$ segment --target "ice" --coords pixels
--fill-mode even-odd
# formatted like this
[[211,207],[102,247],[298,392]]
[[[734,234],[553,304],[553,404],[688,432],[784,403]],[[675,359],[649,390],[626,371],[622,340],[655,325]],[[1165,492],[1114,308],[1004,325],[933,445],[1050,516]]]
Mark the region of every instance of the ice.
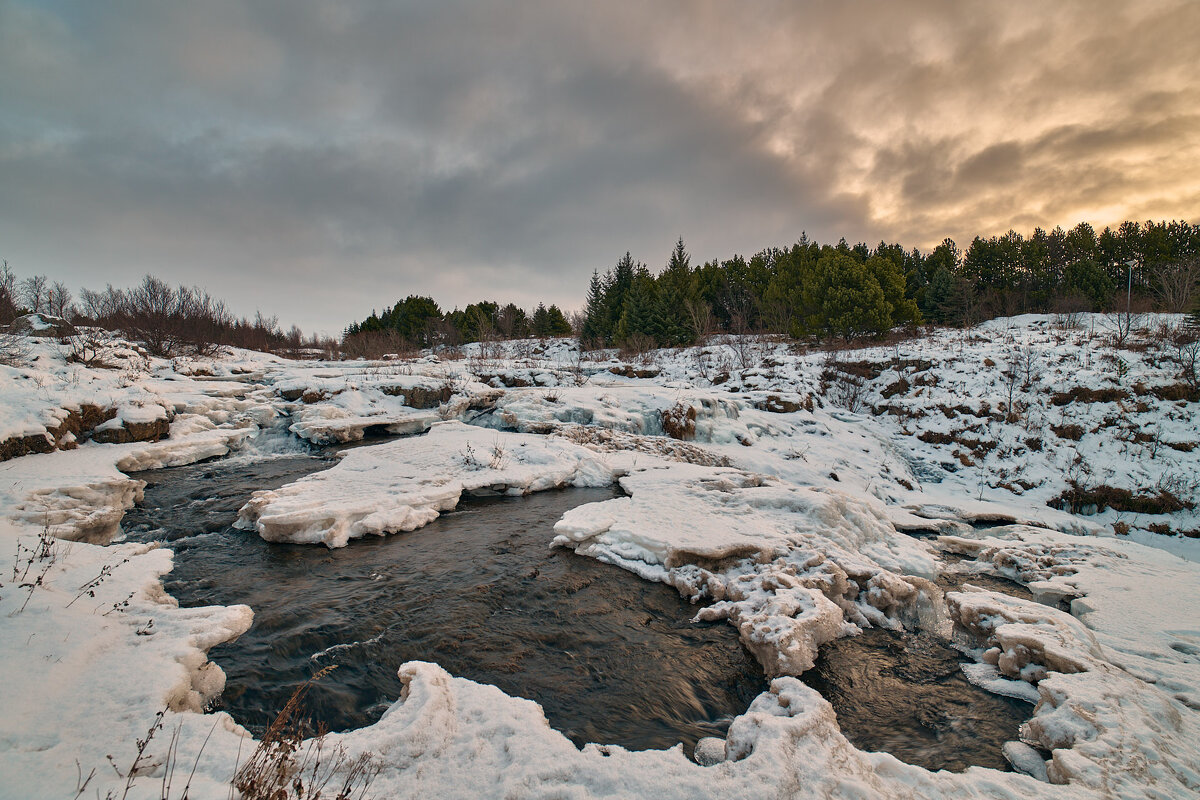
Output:
[[451,421],[435,424],[426,435],[348,451],[336,466],[273,491],[257,492],[239,513],[239,525],[257,531],[265,540],[324,544],[330,548],[345,546],[350,540],[372,534],[396,533],[421,527],[457,505],[462,494],[519,494],[569,486],[604,486],[614,481],[613,470],[595,453],[570,442],[527,435],[493,432]]

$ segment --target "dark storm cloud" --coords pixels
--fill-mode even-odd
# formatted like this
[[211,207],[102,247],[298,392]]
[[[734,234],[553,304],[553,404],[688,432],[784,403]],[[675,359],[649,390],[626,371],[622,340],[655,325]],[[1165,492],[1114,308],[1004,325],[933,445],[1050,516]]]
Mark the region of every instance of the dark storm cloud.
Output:
[[47,2],[0,0],[0,251],[20,274],[44,272],[83,286],[130,283],[149,270],[175,281],[203,284],[245,313],[257,306],[303,326],[331,330],[411,292],[427,293],[450,305],[488,296],[529,305],[541,299],[578,306],[592,268],[606,269],[627,249],[657,268],[681,234],[697,261],[790,242],[803,231],[822,239],[898,240],[908,246],[1087,219],[1097,224],[1148,216],[1197,216],[1199,12],[1187,2],[1030,4],[998,3],[545,3]]

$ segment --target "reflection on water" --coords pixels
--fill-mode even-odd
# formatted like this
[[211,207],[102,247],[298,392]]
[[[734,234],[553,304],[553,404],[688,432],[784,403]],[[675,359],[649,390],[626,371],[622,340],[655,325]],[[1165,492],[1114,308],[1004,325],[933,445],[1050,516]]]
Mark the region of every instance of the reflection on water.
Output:
[[464,500],[459,509],[412,533],[354,541],[346,549],[268,544],[255,535],[228,527],[253,489],[276,487],[328,464],[315,457],[292,457],[249,463],[216,462],[141,474],[149,482],[143,505],[125,519],[131,538],[172,539],[176,565],[165,587],[185,605],[247,603],[256,611],[253,628],[235,643],[214,647],[209,655],[229,676],[222,706],[249,728],[262,731],[301,681],[323,666],[340,665],[308,695],[313,719],[337,731],[373,723],[401,692],[396,670],[406,660],[434,661],[453,673],[541,703],[551,724],[579,744],[593,740],[639,749],[669,747],[682,740],[689,751],[699,736],[719,735],[767,684],[760,669],[728,625],[689,623],[695,611],[674,590],[567,551],[548,549],[553,524],[566,509],[613,496],[611,491],[574,489],[515,498]]

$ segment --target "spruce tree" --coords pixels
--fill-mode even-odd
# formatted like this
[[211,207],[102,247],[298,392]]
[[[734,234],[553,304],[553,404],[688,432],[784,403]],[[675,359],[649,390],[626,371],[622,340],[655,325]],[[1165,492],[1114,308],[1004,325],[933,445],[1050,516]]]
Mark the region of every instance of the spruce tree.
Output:
[[547,309],[547,318],[546,327],[548,336],[569,336],[572,332],[571,325],[557,305],[553,304]]
[[687,306],[692,294],[691,288],[692,280],[689,257],[680,238],[657,282],[658,294],[653,314],[652,333],[658,345],[667,347],[682,346],[692,343],[696,337],[688,315]]
[[589,286],[585,311],[585,319],[580,339],[585,347],[603,346],[611,342],[611,324],[606,305],[605,290],[597,271],[594,270]]

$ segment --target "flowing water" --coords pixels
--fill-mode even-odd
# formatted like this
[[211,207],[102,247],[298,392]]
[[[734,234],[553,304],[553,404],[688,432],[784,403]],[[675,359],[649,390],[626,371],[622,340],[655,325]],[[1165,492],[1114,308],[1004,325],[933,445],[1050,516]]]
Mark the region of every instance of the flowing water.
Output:
[[[695,611],[674,590],[567,551],[548,548],[553,524],[566,509],[614,496],[610,490],[569,489],[516,498],[465,499],[455,511],[414,532],[351,542],[347,548],[272,544],[230,525],[253,490],[277,487],[332,464],[328,456],[299,452],[267,459],[236,458],[140,474],[148,482],[144,502],[125,518],[129,539],[167,539],[177,554],[165,587],[186,606],[245,603],[255,610],[254,626],[236,642],[215,647],[209,655],[229,676],[220,705],[251,730],[263,731],[300,683],[322,667],[337,665],[309,694],[307,712],[333,731],[374,723],[401,691],[396,669],[407,660],[434,661],[455,675],[498,686],[507,693],[540,702],[551,724],[578,744],[593,741],[639,749],[668,747],[682,741],[689,753],[699,736],[723,736],[730,720],[767,686],[764,675],[728,625],[690,623]],[[817,664],[801,678],[831,701],[847,738],[864,750],[884,750],[920,766],[960,770],[974,764],[1007,769],[999,748],[1030,715],[1030,705],[990,694],[968,683],[961,672],[962,656],[931,634],[870,630],[823,646]]]
[[767,685],[762,671],[726,623],[690,623],[695,611],[675,590],[568,551],[548,548],[554,522],[569,508],[614,496],[611,490],[568,489],[515,498],[469,499],[417,532],[354,541],[342,549],[266,543],[253,533],[230,528],[239,507],[254,489],[277,487],[329,463],[309,455],[252,462],[232,460],[142,473],[148,482],[143,503],[125,518],[130,539],[169,539],[177,558],[165,586],[184,605],[247,603],[256,611],[253,627],[237,641],[213,648],[209,655],[229,676],[221,707],[253,730],[262,731],[300,683],[322,667],[339,665],[308,694],[308,713],[334,731],[372,724],[401,692],[396,668],[409,659],[436,662],[452,674],[495,685],[510,694],[539,701],[552,725],[578,744],[593,741],[638,749],[670,747],[681,740],[689,751],[700,736],[723,736],[728,724]]
[[834,707],[842,732],[861,750],[889,752],[904,761],[934,770],[961,771],[972,765],[1009,769],[1000,749],[1004,742],[1017,739],[1018,726],[1031,716],[1032,705],[990,693],[968,683],[961,669],[962,655],[937,636],[924,632],[913,633],[871,629],[858,636],[844,638],[823,646],[814,667],[801,676],[803,681],[820,692]]

